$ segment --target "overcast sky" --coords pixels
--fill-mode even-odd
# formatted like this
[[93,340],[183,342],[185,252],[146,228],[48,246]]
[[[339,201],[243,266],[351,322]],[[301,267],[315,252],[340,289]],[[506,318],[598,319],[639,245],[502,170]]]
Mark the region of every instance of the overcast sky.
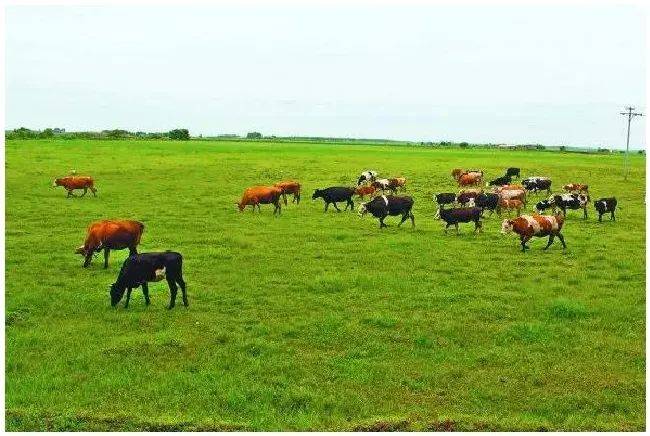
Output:
[[[638,6],[355,6],[222,6],[7,7],[6,12],[6,95],[5,124],[7,129],[61,127],[70,130],[126,129],[132,131],[166,131],[179,127],[189,128],[191,135],[240,134],[255,130],[267,135],[359,137],[430,141],[448,140],[481,143],[534,143],[625,148],[626,120],[620,113],[629,104],[646,114],[646,12]],[[646,116],[632,119],[631,149],[644,147]]]

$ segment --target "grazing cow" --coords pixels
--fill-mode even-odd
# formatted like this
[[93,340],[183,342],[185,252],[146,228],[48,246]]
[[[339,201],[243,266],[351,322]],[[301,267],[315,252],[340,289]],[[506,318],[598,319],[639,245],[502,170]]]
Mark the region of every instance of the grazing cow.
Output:
[[533,209],[539,213],[541,213],[545,210],[554,206],[554,201],[552,197],[548,200],[544,200],[540,201],[533,206]]
[[452,193],[442,193],[438,194],[434,194],[433,198],[433,202],[434,201],[442,207],[446,204],[451,204],[455,202],[456,198],[456,194]]
[[481,180],[481,176],[475,173],[471,174],[462,174],[458,180],[458,186],[466,186],[473,185],[477,186],[480,184]]
[[260,186],[256,187],[253,187],[246,189],[239,203],[236,203],[241,213],[247,205],[252,205],[254,213],[256,205],[260,214],[261,212],[260,204],[274,204],[274,210],[273,214],[280,213],[281,215],[281,206],[280,199],[282,195],[282,189],[277,187],[269,187]]
[[363,182],[374,182],[378,174],[376,171],[370,170],[368,170],[361,173],[356,186],[360,186]]
[[488,182],[486,182],[486,186],[501,186],[508,185],[512,182],[511,176],[506,175],[504,176],[503,176]]
[[482,224],[480,220],[481,208],[455,208],[445,209],[439,208],[435,216],[435,219],[441,219],[446,222],[445,235],[449,226],[455,225],[457,235],[459,234],[458,223],[461,222],[465,223],[473,221],[475,224],[475,231],[482,231]]
[[520,212],[522,207],[522,203],[520,200],[512,199],[509,200],[501,199],[498,206],[497,211],[498,214],[501,215],[501,211],[502,209],[511,210],[516,210],[517,215],[520,215]]
[[377,189],[373,186],[368,185],[370,186],[363,186],[356,189],[355,190],[355,194],[361,198],[362,200],[365,195],[369,195],[372,199]]
[[316,189],[312,196],[313,200],[320,197],[324,199],[325,203],[325,212],[326,212],[330,203],[332,203],[337,211],[342,212],[335,203],[345,201],[347,202],[345,209],[346,211],[349,206],[351,211],[355,207],[352,198],[355,193],[355,188],[345,187],[331,187],[324,189]]
[[92,177],[82,176],[67,176],[69,177],[58,178],[54,180],[52,185],[53,187],[62,186],[66,189],[68,194],[67,197],[76,196],[73,192],[73,190],[78,189],[83,189],[84,193],[80,196],[82,197],[86,195],[89,188],[95,197],[97,189],[94,186],[94,180]]
[[384,224],[384,220],[388,215],[393,216],[402,215],[402,219],[398,225],[398,227],[409,218],[411,219],[413,228],[415,225],[414,214],[412,213],[413,201],[412,197],[408,196],[403,197],[388,195],[376,196],[373,200],[366,203],[361,203],[357,215],[362,216],[368,212],[370,212],[374,217],[379,218],[380,225],[380,229],[388,226]]
[[514,177],[516,176],[519,180],[520,176],[520,168],[513,167],[509,167],[506,171],[506,176]]
[[300,193],[301,187],[300,183],[294,180],[289,181],[283,181],[275,183],[273,186],[281,189],[282,198],[286,207],[287,203],[286,194],[293,194],[292,204],[295,201],[298,205],[300,201]]
[[580,183],[571,183],[563,186],[563,190],[567,192],[587,193],[588,195],[588,185]]
[[512,189],[514,190],[503,190],[498,194],[501,200],[520,200],[525,206],[527,203],[527,196],[525,190]]
[[390,179],[395,181],[395,184],[397,189],[402,191],[406,191],[406,185],[407,179],[403,177],[396,177],[398,178]]
[[479,190],[462,190],[456,198],[456,202],[460,204],[461,206],[465,206],[471,199],[475,199],[476,198],[483,193]]
[[494,193],[485,193],[477,196],[474,200],[474,206],[481,208],[481,215],[483,215],[485,209],[490,210],[490,215],[498,208],[499,202],[499,195]]
[[551,194],[551,186],[552,182],[550,179],[543,177],[530,177],[525,179],[520,182],[525,188],[526,190],[535,192],[536,193],[539,191],[546,190],[548,194]]
[[457,168],[455,169],[453,169],[451,175],[454,179],[458,180],[463,173],[463,172],[461,169]]
[[139,245],[142,234],[144,230],[144,226],[141,222],[128,220],[104,220],[91,223],[88,228],[84,244],[75,250],[75,253],[85,257],[83,267],[88,267],[92,259],[94,253],[98,253],[104,250],[104,268],[107,269],[110,250],[120,250],[128,247],[130,255],[137,254],[136,246]]
[[567,248],[561,231],[564,221],[562,215],[553,216],[548,216],[535,214],[531,215],[524,215],[512,220],[503,220],[501,234],[504,235],[510,232],[514,232],[520,235],[521,244],[523,252],[531,247],[526,246],[526,242],[534,236],[540,237],[549,236],[549,241],[545,248],[546,251],[553,242],[556,235],[559,238],[564,248]]
[[566,209],[573,209],[573,210],[582,208],[584,212],[584,217],[585,221],[588,218],[587,213],[587,207],[589,200],[589,196],[581,194],[563,194],[559,195],[554,195],[553,198],[554,207],[553,208],[555,211],[555,206],[559,207],[562,211],[565,219],[566,217]]
[[615,214],[615,210],[617,206],[617,202],[616,198],[612,197],[613,198],[602,198],[594,202],[594,206],[599,214],[599,222],[602,222],[602,215],[608,212],[611,212],[610,220],[616,221]]
[[186,285],[182,276],[182,255],[177,252],[166,251],[136,254],[129,256],[123,264],[116,281],[111,286],[110,290],[112,307],[116,306],[122,298],[126,289],[127,295],[124,308],[128,308],[132,289],[142,286],[146,306],[150,305],[148,282],[162,280],[165,276],[170,290],[171,297],[168,309],[172,309],[175,305],[177,290],[177,283],[181,287],[183,302],[185,307],[189,306],[186,290]]

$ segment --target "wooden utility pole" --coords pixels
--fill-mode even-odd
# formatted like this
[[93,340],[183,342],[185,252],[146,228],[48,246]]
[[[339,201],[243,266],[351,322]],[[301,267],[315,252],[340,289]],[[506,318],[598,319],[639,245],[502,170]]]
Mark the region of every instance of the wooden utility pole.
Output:
[[634,107],[626,107],[627,112],[622,112],[619,114],[628,116],[628,121],[627,140],[625,160],[624,171],[624,180],[627,180],[627,178],[629,167],[629,147],[630,127],[631,119],[635,116],[643,116],[643,113],[633,113]]

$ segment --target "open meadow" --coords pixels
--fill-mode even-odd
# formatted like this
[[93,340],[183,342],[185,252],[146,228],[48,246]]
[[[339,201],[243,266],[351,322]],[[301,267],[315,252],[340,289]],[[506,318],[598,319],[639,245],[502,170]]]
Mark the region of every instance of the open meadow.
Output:
[[[205,141],[149,141],[15,140],[5,144],[5,393],[7,430],[187,430],[339,430],[641,431],[645,429],[645,156],[632,155],[629,181],[622,180],[623,155],[366,145]],[[483,168],[487,181],[502,175],[508,166],[521,167],[521,176],[540,175],[551,177],[555,193],[567,182],[587,182],[592,200],[616,195],[620,208],[613,223],[606,214],[600,224],[592,203],[585,222],[581,211],[569,210],[563,232],[568,248],[563,250],[558,240],[545,252],[546,238],[534,238],[525,254],[516,235],[501,236],[501,218],[485,215],[482,233],[473,234],[473,224],[461,224],[459,237],[434,218],[433,193],[459,190],[450,175],[452,168]],[[136,219],[146,225],[138,252],[173,250],[182,253],[190,306],[166,310],[170,294],[165,282],[150,284],[152,305],[146,308],[141,290],[134,290],[129,308],[111,308],[108,291],[129,251],[112,251],[107,271],[100,254],[86,270],[74,249],[82,245],[88,223],[102,219]],[[398,217],[389,217],[383,230],[373,216],[358,217],[356,211],[339,213],[311,197],[315,188],[355,185],[360,172],[371,168],[388,177],[407,176],[407,194],[414,198],[415,229],[409,221],[397,229]],[[235,204],[248,186],[265,185],[296,178],[303,185],[301,204],[283,204],[281,216],[274,216],[271,204],[239,213]],[[97,197],[67,198],[64,188],[52,188],[52,180],[72,171],[95,178]],[[548,196],[532,194],[527,214],[536,200]]]

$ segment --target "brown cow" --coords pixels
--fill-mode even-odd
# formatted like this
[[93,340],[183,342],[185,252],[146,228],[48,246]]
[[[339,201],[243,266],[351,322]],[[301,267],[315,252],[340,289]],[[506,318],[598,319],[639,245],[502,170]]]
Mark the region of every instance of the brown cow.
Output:
[[504,185],[502,186],[497,186],[493,188],[493,192],[495,193],[499,193],[506,190],[520,190],[525,192],[525,187],[521,185]]
[[370,186],[365,186],[355,189],[355,194],[361,198],[362,199],[363,199],[365,195],[369,195],[372,199],[377,189],[373,186],[369,185]]
[[458,180],[458,185],[460,186],[464,186],[473,185],[478,186],[481,182],[481,176],[478,174],[462,174]]
[[559,238],[564,248],[567,248],[561,231],[564,221],[562,215],[550,216],[534,214],[532,215],[524,215],[512,220],[503,220],[501,234],[504,235],[513,231],[520,235],[522,252],[531,247],[526,246],[526,242],[534,236],[540,237],[549,236],[549,241],[544,249],[546,250],[553,242],[556,235]]
[[503,190],[498,193],[500,201],[503,200],[518,200],[522,202],[524,206],[527,205],[527,195],[525,190],[511,189],[513,190]]
[[406,185],[407,179],[403,177],[399,177],[390,180],[395,180],[396,185],[397,189],[402,191],[406,191]]
[[583,192],[588,194],[588,185],[580,183],[571,183],[563,186],[563,190],[567,192],[574,192],[583,193]]
[[97,222],[91,223],[88,229],[84,245],[76,249],[74,253],[85,256],[84,267],[88,267],[92,259],[94,252],[99,253],[103,248],[105,260],[103,268],[107,268],[110,249],[119,250],[129,247],[129,255],[137,254],[136,246],[139,245],[142,234],[144,230],[144,226],[141,222],[129,220],[103,220]]
[[236,203],[241,213],[247,205],[252,205],[254,211],[256,205],[261,214],[260,204],[272,204],[275,206],[274,211],[274,215],[277,213],[281,213],[280,197],[282,196],[282,190],[277,187],[252,187],[245,190],[245,191],[240,202]]
[[463,172],[461,169],[457,168],[455,169],[453,169],[451,175],[454,179],[458,180],[463,173]]
[[67,176],[69,177],[58,178],[54,180],[52,185],[53,187],[62,186],[66,189],[68,193],[68,197],[72,196],[76,196],[72,191],[76,189],[83,189],[84,193],[80,196],[82,197],[86,195],[89,188],[95,197],[97,189],[94,186],[94,181],[92,177],[84,176]]
[[300,200],[300,196],[301,184],[294,180],[289,181],[282,181],[274,184],[274,187],[279,187],[282,191],[282,197],[284,201],[285,207],[287,204],[286,194],[293,194],[293,198],[292,203],[295,202],[299,205]]
[[500,215],[502,209],[511,210],[516,210],[517,215],[520,215],[521,210],[522,206],[522,201],[515,199],[500,199],[496,212]]

